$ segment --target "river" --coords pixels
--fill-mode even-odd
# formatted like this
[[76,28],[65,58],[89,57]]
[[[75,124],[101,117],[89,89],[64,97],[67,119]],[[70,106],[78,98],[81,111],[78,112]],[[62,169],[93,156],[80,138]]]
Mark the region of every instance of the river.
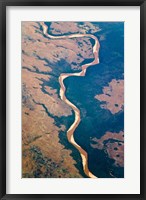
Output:
[[43,32],[45,35],[47,37],[51,39],[63,39],[72,38],[87,37],[92,38],[95,42],[92,49],[93,51],[94,59],[93,61],[86,64],[84,64],[81,66],[82,70],[80,72],[76,73],[64,73],[60,74],[59,78],[60,88],[60,98],[67,104],[72,108],[75,114],[75,118],[73,123],[67,131],[67,136],[68,140],[80,153],[82,159],[82,163],[84,172],[88,177],[93,178],[99,178],[93,174],[89,171],[88,164],[88,155],[86,151],[78,144],[77,143],[74,138],[74,133],[79,124],[81,120],[80,114],[80,110],[70,101],[65,97],[66,88],[64,84],[64,80],[69,77],[72,76],[85,76],[87,68],[93,65],[99,64],[99,51],[100,45],[98,40],[97,37],[91,34],[73,34],[62,36],[55,36],[48,34],[48,26],[44,23],[42,24]]

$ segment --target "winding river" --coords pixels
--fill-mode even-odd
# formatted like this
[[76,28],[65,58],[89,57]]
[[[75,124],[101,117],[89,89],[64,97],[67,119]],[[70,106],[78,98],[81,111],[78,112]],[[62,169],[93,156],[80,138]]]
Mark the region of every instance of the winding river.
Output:
[[82,65],[82,69],[80,72],[76,73],[64,73],[60,74],[59,78],[60,88],[60,98],[72,108],[75,114],[75,119],[73,123],[67,131],[67,136],[68,140],[80,153],[82,159],[82,163],[84,172],[88,177],[93,178],[98,178],[92,174],[89,170],[88,165],[88,155],[86,151],[80,146],[77,144],[74,138],[74,133],[79,124],[81,120],[80,114],[80,110],[71,102],[67,99],[65,95],[66,89],[64,83],[64,81],[67,77],[72,76],[85,76],[87,68],[91,66],[99,63],[99,58],[98,54],[100,46],[98,39],[94,35],[90,34],[74,34],[62,36],[53,36],[49,34],[48,33],[48,26],[44,23],[42,23],[43,32],[45,35],[47,37],[51,39],[61,39],[74,38],[87,37],[92,38],[95,42],[94,46],[93,47],[94,60],[92,62]]

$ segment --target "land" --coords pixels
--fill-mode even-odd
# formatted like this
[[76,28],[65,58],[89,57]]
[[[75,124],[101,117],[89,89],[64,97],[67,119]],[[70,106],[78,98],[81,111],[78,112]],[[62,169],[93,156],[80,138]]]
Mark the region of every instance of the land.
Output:
[[[91,144],[92,147],[100,150],[104,150],[104,151],[108,156],[110,158],[114,160],[114,165],[117,167],[124,167],[124,133],[125,132],[121,131],[118,133],[106,132],[100,139],[94,138],[92,139]],[[93,145],[92,143],[93,141],[94,143]]]
[[[83,77],[78,77],[78,83],[72,85],[71,80],[77,81],[77,79],[68,78],[72,73],[76,76],[84,76],[86,72],[86,66],[95,65],[99,62],[98,57],[98,51],[95,47],[95,34],[92,39],[89,37],[69,38],[65,37],[73,34],[94,34],[101,29],[89,22],[77,23],[79,22],[56,22],[46,23],[49,27],[49,34],[59,39],[53,39],[48,37],[43,30],[43,22],[22,22],[22,178],[73,178],[92,177],[96,175],[100,177],[123,177],[123,173],[117,171],[124,167],[124,133],[121,125],[118,124],[116,131],[111,131],[110,128],[114,128],[114,124],[118,122],[122,124],[122,117],[124,109],[124,84],[123,77],[118,75],[122,73],[122,53],[114,52],[114,54],[106,54],[111,48],[113,43],[108,43],[108,33],[111,26],[107,27],[107,35],[103,36],[106,31],[99,33],[98,37],[102,42],[102,51],[104,55],[101,60],[100,70],[91,76],[95,85],[89,81],[82,83]],[[94,175],[94,165],[94,160],[98,163],[99,155],[93,154],[93,175],[92,170],[88,169],[88,153],[101,152],[103,157],[102,161],[107,159],[109,164],[114,166],[112,169],[116,168],[116,173],[109,174],[111,167],[106,167],[107,171],[101,175],[96,172]],[[85,120],[83,128],[77,130],[77,137],[81,138],[81,144],[77,143],[73,136],[76,127],[80,125]],[[86,89],[83,96],[80,100],[81,91],[77,97],[74,93],[70,93],[72,87],[74,91],[78,89],[77,84],[81,88]],[[111,60],[115,60],[114,65],[114,72],[115,76],[108,79],[109,75],[109,67],[112,63]],[[88,127],[88,122],[94,118],[96,113],[100,113],[97,116],[98,123],[96,128],[94,121]],[[102,122],[104,118],[107,123],[111,118],[111,127],[102,127]],[[92,113],[86,114],[89,108],[94,108]],[[94,130],[94,134],[89,138],[90,132]],[[85,109],[82,108],[82,104],[86,103]],[[100,78],[100,76],[102,68],[104,72]],[[90,145],[89,152],[86,146]],[[92,102],[89,107],[90,97]],[[99,117],[103,115],[101,122]],[[102,171],[100,164],[98,169]],[[69,79],[71,85],[67,84]],[[106,49],[108,44],[110,48]],[[117,121],[113,122],[119,116]],[[66,38],[58,38],[61,36]],[[98,159],[94,159],[96,155]],[[119,42],[119,35],[117,37]]]
[[102,102],[101,107],[101,108],[109,110],[112,114],[118,113],[119,111],[123,111],[124,107],[124,80],[119,80],[113,79],[109,84],[109,86],[104,87],[103,90],[103,94],[99,94],[95,96],[96,99]]
[[[73,117],[72,109],[59,98],[59,86],[58,77],[63,72],[73,72],[81,69],[81,64],[85,59],[94,58],[92,51],[92,45],[89,38],[52,40],[45,37],[41,28],[41,22],[22,22],[22,170],[23,172],[22,177],[32,178],[34,177],[39,178],[60,177],[69,178],[76,177],[81,178],[82,176],[77,167],[76,168],[77,162],[71,155],[72,151],[64,146],[60,139],[60,134],[67,131],[67,129],[71,124],[67,122]],[[81,28],[77,23],[73,23],[69,28],[68,26],[65,32],[64,26],[59,26],[55,24],[51,24],[51,28],[54,32],[53,33],[69,33],[68,32],[76,33],[77,31],[84,32],[89,30],[83,26]],[[93,25],[88,22],[88,27],[93,27]],[[96,27],[94,31],[97,31]]]
[[[121,131],[118,133],[106,132],[100,139],[94,138],[91,140],[95,142],[96,143],[90,145],[94,148],[96,148],[102,150],[108,155],[108,157],[114,160],[114,165],[117,167],[124,167],[124,133],[125,132]],[[96,95],[95,98],[102,102],[104,103],[102,105],[101,103],[101,108],[109,110],[112,114],[115,114],[121,111],[123,111],[124,107],[124,80],[119,80],[113,79],[109,84],[109,86],[104,87],[103,90],[103,94]]]
[[84,22],[81,24],[82,23],[72,22],[52,22],[50,28],[50,32],[54,35],[62,35],[67,34],[65,35],[77,33],[79,34],[83,34],[90,33],[92,34],[98,31],[100,31],[100,28],[98,28],[91,23],[89,22]]

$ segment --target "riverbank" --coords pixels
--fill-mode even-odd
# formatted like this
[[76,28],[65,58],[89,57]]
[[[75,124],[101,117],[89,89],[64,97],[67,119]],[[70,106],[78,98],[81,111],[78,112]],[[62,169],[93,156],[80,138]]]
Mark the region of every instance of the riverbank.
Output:
[[99,63],[99,59],[98,54],[100,46],[98,39],[94,35],[90,34],[73,34],[66,36],[53,36],[47,33],[48,29],[47,25],[43,23],[42,28],[43,28],[43,32],[45,35],[47,37],[51,39],[61,39],[74,38],[87,37],[92,38],[95,42],[94,46],[93,47],[94,60],[92,62],[82,65],[82,69],[80,72],[76,73],[63,73],[59,76],[60,90],[60,98],[72,108],[75,114],[75,119],[73,123],[70,127],[67,132],[67,137],[69,142],[77,148],[80,153],[82,159],[82,163],[84,171],[87,176],[91,178],[98,178],[92,174],[89,170],[88,165],[88,155],[86,151],[77,144],[74,138],[74,132],[78,126],[81,120],[80,114],[80,110],[72,103],[66,98],[65,93],[66,89],[64,83],[64,81],[67,77],[72,76],[85,76],[86,74],[86,69],[91,66]]

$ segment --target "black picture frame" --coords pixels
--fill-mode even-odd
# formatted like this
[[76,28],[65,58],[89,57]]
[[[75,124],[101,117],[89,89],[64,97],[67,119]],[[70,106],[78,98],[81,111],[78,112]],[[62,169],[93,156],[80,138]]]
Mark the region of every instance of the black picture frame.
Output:
[[[146,51],[146,0],[85,0],[43,0],[42,1],[38,0],[8,0],[10,1],[4,0],[6,1],[0,1],[0,34],[0,53],[1,57],[0,74],[0,198],[4,200],[11,199],[15,200],[16,199],[25,199],[29,200],[34,199],[79,199],[85,199],[90,198],[107,200],[105,199],[115,199],[120,200],[124,199],[127,200],[129,199],[146,200],[146,191],[145,187],[146,175],[146,147],[145,149],[146,143],[145,133],[146,131],[146,86],[146,57],[145,59]],[[140,134],[140,153],[141,151],[140,158],[140,194],[48,194],[50,195],[42,194],[30,194],[32,195],[26,194],[20,194],[22,195],[14,194],[7,194],[6,191],[6,183],[7,185],[6,176],[6,159],[6,132],[7,128],[6,117],[6,63],[7,60],[6,55],[6,10],[7,6],[140,6],[140,86],[141,84],[140,93],[140,126],[141,131]]]

